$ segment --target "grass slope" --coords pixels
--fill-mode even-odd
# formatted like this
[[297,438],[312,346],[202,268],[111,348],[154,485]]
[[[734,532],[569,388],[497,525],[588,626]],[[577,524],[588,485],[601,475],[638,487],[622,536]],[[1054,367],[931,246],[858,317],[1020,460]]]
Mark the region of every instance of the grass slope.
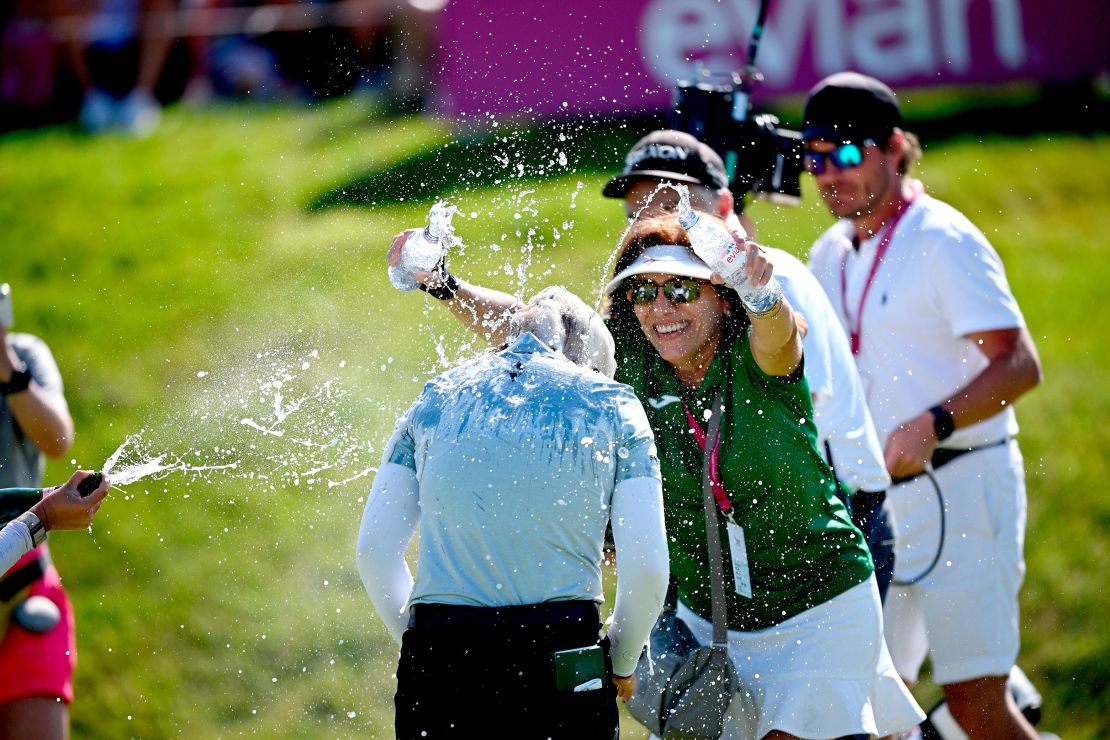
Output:
[[[399,295],[386,284],[381,256],[392,233],[422,221],[434,194],[449,194],[463,209],[457,227],[468,248],[454,260],[458,272],[490,285],[528,294],[551,281],[594,296],[606,258],[624,226],[618,206],[598,196],[605,177],[640,131],[636,124],[603,127],[566,124],[535,134],[452,144],[449,130],[426,117],[381,119],[351,101],[313,110],[235,108],[172,112],[150,140],[87,139],[61,128],[0,138],[2,280],[12,282],[18,327],[47,338],[62,368],[79,433],[72,455],[49,466],[48,480],[59,480],[77,463],[97,468],[128,434],[141,429],[166,450],[242,461],[236,475],[171,476],[134,484],[107,503],[91,533],[53,535],[51,548],[77,608],[80,654],[74,724],[77,737],[262,735],[287,737],[390,736],[395,649],[369,608],[353,565],[354,539],[369,479],[328,486],[374,465],[395,418],[434,369],[476,347],[421,295]],[[1104,567],[1110,559],[1110,499],[1107,495],[1110,400],[1100,381],[1110,370],[1110,358],[1100,340],[1108,323],[1105,210],[1110,198],[1110,139],[1044,135],[1038,138],[949,141],[928,146],[922,175],[933,193],[964,211],[988,234],[1002,255],[1044,360],[1046,383],[1019,405],[1030,498],[1021,662],[1046,695],[1046,726],[1071,739],[1110,735]],[[331,435],[345,447],[336,469],[312,473],[316,457],[238,424],[273,396],[262,384],[280,365],[302,390],[332,378],[343,399],[319,402],[292,420],[317,441]],[[762,240],[801,254],[829,220],[811,193],[802,209],[754,206]],[[466,173],[469,185],[451,186],[453,172]]]

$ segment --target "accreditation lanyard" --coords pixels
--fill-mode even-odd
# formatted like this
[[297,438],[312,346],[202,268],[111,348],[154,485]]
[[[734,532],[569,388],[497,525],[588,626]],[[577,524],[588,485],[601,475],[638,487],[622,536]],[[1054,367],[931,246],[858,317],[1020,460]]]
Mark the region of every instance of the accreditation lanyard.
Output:
[[[722,512],[729,520],[733,522],[732,505],[727,492],[720,478],[718,463],[719,453],[720,431],[718,431],[717,438],[713,441],[712,448],[709,452],[710,480],[713,494],[718,506]],[[707,442],[707,433],[698,423],[695,417],[684,400],[683,405],[689,427],[700,449],[705,453]]]
[[842,255],[840,277],[841,300],[845,319],[849,326],[850,342],[853,355],[858,355],[861,350],[862,318],[864,306],[875,277],[887,251],[898,224],[904,214],[915,199],[916,194],[904,200],[893,217],[888,223],[885,228],[869,271],[866,282],[861,292],[858,309],[855,316],[854,327],[852,319],[848,312],[847,289],[847,264],[849,255],[846,250]]

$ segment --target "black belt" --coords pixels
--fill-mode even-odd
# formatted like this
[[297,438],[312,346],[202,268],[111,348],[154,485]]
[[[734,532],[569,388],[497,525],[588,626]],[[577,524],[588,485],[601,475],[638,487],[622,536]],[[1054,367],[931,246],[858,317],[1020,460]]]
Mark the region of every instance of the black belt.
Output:
[[480,628],[487,629],[536,627],[571,622],[581,622],[593,626],[600,625],[600,612],[595,601],[559,601],[517,606],[483,607],[442,604],[416,604],[411,607],[408,627],[414,629],[435,629]]
[[[976,447],[964,448],[939,448],[935,449],[931,459],[931,464],[934,471],[967,454],[1005,445],[1011,441],[1011,437],[1005,437],[997,441]],[[896,485],[914,480],[924,474],[925,470],[911,475],[892,478],[892,485]]]
[[10,572],[0,580],[0,602],[7,603],[24,589],[43,577],[48,563],[45,557],[40,556],[16,570]]

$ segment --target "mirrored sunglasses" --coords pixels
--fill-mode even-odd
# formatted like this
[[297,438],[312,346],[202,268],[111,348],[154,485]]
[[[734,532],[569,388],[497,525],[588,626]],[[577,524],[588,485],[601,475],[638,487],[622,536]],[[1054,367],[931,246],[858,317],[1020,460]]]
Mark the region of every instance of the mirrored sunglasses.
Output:
[[703,283],[694,279],[680,279],[676,278],[667,281],[660,285],[650,282],[639,282],[631,287],[628,294],[629,300],[638,305],[648,305],[656,301],[660,287],[665,297],[674,304],[683,304],[692,302],[698,299],[702,289]]
[[827,152],[806,151],[804,157],[805,168],[810,174],[817,175],[824,173],[826,169],[826,160],[830,162],[839,170],[845,170],[857,167],[863,162],[863,149],[869,146],[875,146],[876,142],[871,138],[858,142],[851,142],[845,143]]

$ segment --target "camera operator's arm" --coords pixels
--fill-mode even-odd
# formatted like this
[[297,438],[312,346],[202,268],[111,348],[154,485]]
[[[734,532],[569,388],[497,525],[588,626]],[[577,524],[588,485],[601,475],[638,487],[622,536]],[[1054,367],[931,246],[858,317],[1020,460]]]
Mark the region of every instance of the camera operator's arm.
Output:
[[[464,282],[449,275],[444,264],[440,272],[418,272],[414,277],[426,286],[449,286],[450,297],[442,299],[451,313],[470,329],[493,345],[499,346],[508,340],[509,316],[523,305],[513,295]],[[391,266],[399,261],[406,242],[410,235],[419,233],[419,229],[409,229],[397,235],[389,247],[388,260]]]
[[[67,452],[73,441],[73,422],[61,393],[53,395],[35,377],[36,368],[27,367],[9,343],[6,331],[0,326],[0,387],[5,388],[3,396],[22,432],[46,456],[57,457]],[[46,354],[41,361],[53,361],[43,345],[43,350]],[[28,372],[32,373],[30,379],[25,376]]]

